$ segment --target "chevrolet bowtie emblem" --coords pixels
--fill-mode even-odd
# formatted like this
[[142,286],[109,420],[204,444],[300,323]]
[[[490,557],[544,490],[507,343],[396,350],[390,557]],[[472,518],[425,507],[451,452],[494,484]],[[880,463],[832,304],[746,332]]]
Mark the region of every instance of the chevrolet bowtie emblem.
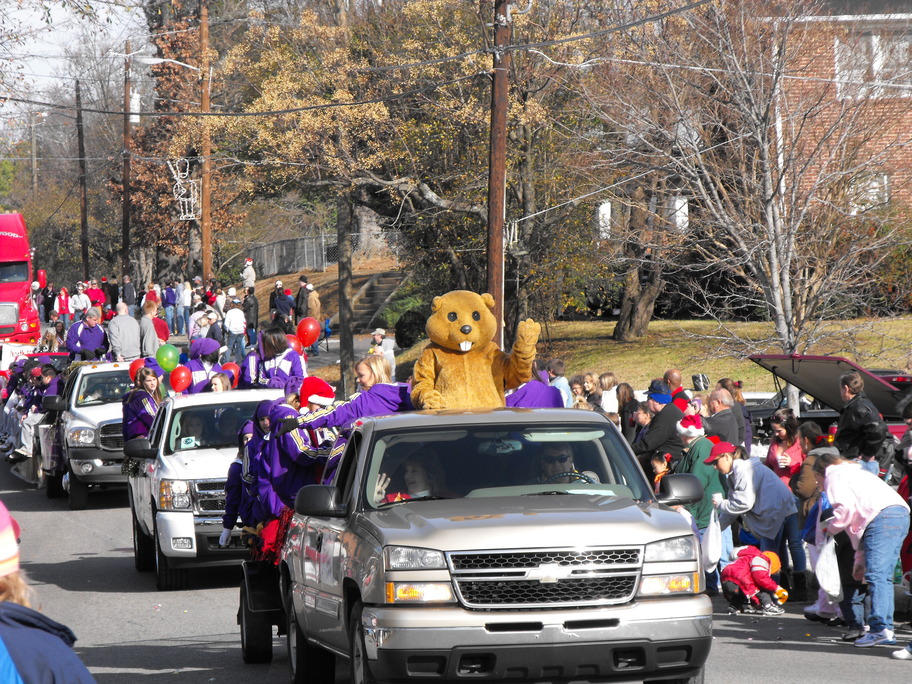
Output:
[[565,579],[571,576],[573,569],[568,566],[562,566],[556,563],[551,563],[547,564],[543,564],[535,568],[528,570],[526,577],[530,580],[537,580],[541,583],[557,583],[560,579]]

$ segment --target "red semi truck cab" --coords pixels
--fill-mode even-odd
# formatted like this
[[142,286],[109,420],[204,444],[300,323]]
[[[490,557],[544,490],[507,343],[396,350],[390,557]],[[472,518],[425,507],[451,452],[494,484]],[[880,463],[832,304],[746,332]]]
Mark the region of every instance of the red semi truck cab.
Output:
[[40,339],[41,330],[38,312],[33,305],[30,295],[31,283],[36,280],[42,288],[46,286],[46,275],[44,271],[33,272],[32,256],[25,221],[22,215],[17,213],[0,214],[0,344],[3,348],[2,358],[8,358],[8,347],[12,345],[35,346]]

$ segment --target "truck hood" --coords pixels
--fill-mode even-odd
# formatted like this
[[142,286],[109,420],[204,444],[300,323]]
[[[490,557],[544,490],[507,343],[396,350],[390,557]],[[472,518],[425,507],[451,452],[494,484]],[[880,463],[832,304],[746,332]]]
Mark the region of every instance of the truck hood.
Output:
[[161,477],[192,480],[203,479],[223,479],[227,477],[227,472],[230,464],[237,456],[237,448],[223,448],[221,449],[201,449],[182,451],[166,456],[161,456],[159,473]]
[[122,404],[118,402],[75,408],[69,412],[73,420],[93,426],[114,421],[122,422]]
[[828,356],[758,354],[747,357],[782,380],[813,396],[837,411],[845,407],[840,392],[839,377],[843,372],[854,371],[859,372],[864,380],[864,391],[866,395],[886,420],[901,420],[897,407],[897,401],[903,396],[903,391],[874,374],[845,358]]
[[0,283],[0,301],[17,303],[21,307],[25,305],[25,300],[30,290],[30,282],[13,282],[11,283]]
[[363,522],[382,545],[430,546],[442,551],[591,546],[603,544],[640,546],[659,539],[690,534],[692,530],[680,514],[655,504],[639,504],[631,499],[591,495],[543,495],[539,496],[450,499],[397,503],[383,509],[364,513]]

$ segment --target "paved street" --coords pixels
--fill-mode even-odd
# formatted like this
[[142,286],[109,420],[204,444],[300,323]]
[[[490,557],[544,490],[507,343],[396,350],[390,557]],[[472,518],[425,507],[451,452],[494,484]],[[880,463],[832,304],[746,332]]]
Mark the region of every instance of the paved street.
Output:
[[[0,465],[0,497],[17,517],[22,527],[21,561],[36,590],[38,606],[50,616],[70,626],[78,636],[77,651],[101,684],[178,681],[182,684],[254,682],[269,684],[288,681],[288,664],[283,640],[276,639],[273,664],[254,666],[242,663],[236,618],[238,571],[192,572],[189,591],[158,593],[151,573],[139,573],[133,568],[130,522],[125,489],[92,495],[89,510],[69,512],[65,500],[52,500],[9,474],[8,466]],[[729,617],[720,614],[714,626],[715,641],[707,673],[708,683],[829,682],[907,682],[912,674],[912,663],[890,660],[888,646],[863,650],[838,642],[840,631],[808,622],[800,616],[800,606],[790,606],[783,618]],[[723,601],[716,599],[717,610],[723,610]],[[343,666],[339,681],[347,681]]]

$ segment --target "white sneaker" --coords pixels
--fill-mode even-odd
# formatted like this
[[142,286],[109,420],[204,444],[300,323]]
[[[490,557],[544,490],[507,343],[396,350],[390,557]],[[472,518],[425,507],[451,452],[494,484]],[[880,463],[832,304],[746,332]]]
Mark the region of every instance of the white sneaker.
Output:
[[864,648],[883,644],[887,645],[896,643],[893,632],[887,629],[877,632],[869,632],[854,642],[854,646]]
[[895,651],[891,654],[891,658],[901,660],[912,660],[912,651],[908,645],[907,647],[897,651]]

